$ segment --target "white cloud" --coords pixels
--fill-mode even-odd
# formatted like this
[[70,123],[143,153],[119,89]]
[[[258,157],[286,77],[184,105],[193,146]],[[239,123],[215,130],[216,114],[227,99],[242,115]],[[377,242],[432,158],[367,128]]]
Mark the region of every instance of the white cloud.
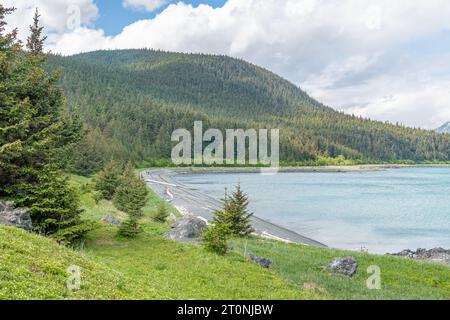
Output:
[[45,27],[46,33],[61,33],[69,31],[72,27],[75,28],[83,26],[91,26],[94,21],[98,18],[99,11],[93,0],[3,0],[3,5],[7,7],[15,7],[16,11],[13,15],[9,16],[7,21],[12,26],[19,28],[19,37],[23,40],[27,38],[30,23],[37,7],[41,16],[41,22]]
[[126,8],[130,8],[147,11],[148,12],[152,12],[157,9],[161,7],[167,3],[167,0],[123,0],[122,5]]
[[[181,2],[170,5],[153,19],[141,20],[129,25],[119,34],[113,37],[105,36],[104,32],[88,28],[88,23],[98,14],[93,10],[88,10],[93,18],[84,20],[82,27],[71,31],[56,32],[49,38],[48,49],[65,54],[109,48],[153,48],[173,51],[224,54],[242,58],[267,68],[300,85],[316,98],[334,107],[383,120],[399,121],[409,125],[431,127],[450,119],[450,103],[446,106],[445,84],[450,83],[450,52],[422,56],[404,49],[406,44],[435,35],[440,32],[450,32],[450,0],[379,0],[375,3],[370,0],[229,0],[222,8],[216,8],[206,5],[195,7]],[[129,3],[146,4],[150,7],[155,1],[123,0]],[[71,0],[84,3],[86,8],[95,5],[89,0]],[[47,3],[59,3],[64,1],[41,0]]]

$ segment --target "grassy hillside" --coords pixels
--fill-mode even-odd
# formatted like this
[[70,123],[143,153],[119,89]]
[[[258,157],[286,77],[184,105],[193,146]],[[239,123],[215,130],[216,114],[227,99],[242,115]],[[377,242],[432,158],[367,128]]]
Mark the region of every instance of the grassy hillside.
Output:
[[61,68],[63,72],[61,83],[66,93],[69,110],[80,114],[91,129],[84,149],[80,151],[82,163],[92,156],[94,150],[98,150],[98,157],[131,157],[135,160],[169,159],[173,143],[169,140],[172,132],[175,128],[192,128],[194,120],[204,120],[204,128],[281,128],[281,160],[285,162],[315,161],[319,158],[343,156],[356,161],[450,160],[450,136],[362,119],[339,113],[317,102],[295,85],[268,71],[246,62],[222,56],[170,53],[147,50],[122,50],[117,51],[100,51],[67,57],[51,56],[49,60],[49,69]]
[[[309,247],[260,239],[238,240],[231,241],[232,252],[223,257],[207,252],[200,246],[193,244],[182,244],[164,239],[160,235],[169,228],[170,223],[160,224],[154,222],[149,218],[163,201],[153,194],[145,209],[146,215],[141,222],[145,232],[137,238],[132,240],[116,237],[117,227],[104,224],[90,235],[83,246],[76,251],[60,246],[45,238],[8,227],[0,227],[0,299],[202,299],[450,299],[449,266],[406,260],[402,258]],[[108,201],[94,202],[86,185],[91,179],[74,176],[71,183],[81,191],[85,218],[98,220],[105,214],[111,214],[120,219],[125,217],[124,213],[117,211]],[[342,257],[349,255],[356,257],[359,265],[357,274],[351,279],[324,271],[321,267],[335,257]],[[71,292],[66,289],[67,267],[74,264],[82,267],[82,285],[79,291]],[[365,283],[369,275],[366,271],[370,265],[380,266],[382,290],[368,290]],[[270,258],[273,262],[273,270],[265,270],[247,260],[243,252],[250,252],[259,256]]]
[[[112,269],[88,259],[82,254],[57,244],[46,238],[26,232],[17,228],[0,226],[0,299],[136,299],[143,297],[155,299],[163,297],[152,288],[144,285]],[[66,284],[69,277],[68,268],[73,265],[81,267],[81,290],[73,291],[68,290]]]

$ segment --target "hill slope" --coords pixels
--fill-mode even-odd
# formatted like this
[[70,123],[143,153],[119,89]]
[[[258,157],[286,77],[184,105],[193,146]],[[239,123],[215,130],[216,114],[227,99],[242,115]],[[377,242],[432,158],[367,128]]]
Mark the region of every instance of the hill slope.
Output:
[[273,127],[281,129],[281,158],[285,161],[295,162],[342,155],[349,159],[369,161],[428,160],[450,160],[450,138],[430,131],[418,130],[371,121],[339,113],[317,102],[293,84],[270,72],[244,61],[221,56],[173,53],[145,50],[121,50],[117,51],[100,51],[67,57],[51,56],[48,64],[50,69],[61,67],[63,71],[62,85],[66,92],[69,110],[79,112],[92,129],[90,135],[91,147],[102,150],[99,154],[118,157],[122,154],[126,154],[137,160],[169,158],[172,144],[169,137],[175,128],[192,128],[194,120],[204,120],[204,127],[227,128]]
[[[61,246],[46,238],[29,233],[13,227],[0,226],[0,300],[5,299],[136,299],[143,297],[157,299],[163,297],[150,288],[137,283],[119,273],[92,261],[65,247]],[[70,275],[67,270],[71,266],[80,267],[81,275],[81,290],[71,291],[67,289],[67,281]]]

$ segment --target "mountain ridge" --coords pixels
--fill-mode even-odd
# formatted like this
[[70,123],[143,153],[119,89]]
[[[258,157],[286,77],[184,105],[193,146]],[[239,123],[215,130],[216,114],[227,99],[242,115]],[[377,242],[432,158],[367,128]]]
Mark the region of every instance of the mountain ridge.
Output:
[[450,139],[432,132],[379,122],[341,113],[317,101],[292,83],[265,69],[239,59],[211,55],[174,53],[142,49],[99,51],[66,57],[50,55],[48,63],[49,71],[60,67],[64,72],[60,83],[66,92],[69,110],[80,114],[87,124],[91,135],[105,157],[119,157],[124,154],[137,161],[156,159],[169,159],[172,145],[170,134],[177,128],[192,128],[194,121],[202,119],[205,128],[279,128],[281,132],[280,144],[281,160],[287,163],[314,161],[322,157],[339,157],[360,161],[388,161],[411,160],[417,161],[440,160],[445,161],[450,159]]

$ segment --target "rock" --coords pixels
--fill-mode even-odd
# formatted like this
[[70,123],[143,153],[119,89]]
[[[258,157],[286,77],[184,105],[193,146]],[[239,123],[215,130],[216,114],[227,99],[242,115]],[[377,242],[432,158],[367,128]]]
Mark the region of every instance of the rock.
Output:
[[263,268],[267,269],[271,269],[272,261],[266,258],[260,258],[249,253],[248,256],[249,259],[253,262],[259,265]]
[[396,256],[403,257],[416,260],[426,260],[441,263],[450,264],[450,251],[442,248],[435,248],[428,250],[420,248],[414,251],[407,249],[402,251],[398,253],[392,254],[390,255]]
[[101,221],[109,224],[116,225],[120,225],[121,223],[120,221],[113,216],[109,214],[108,215],[104,215],[101,219]]
[[335,258],[324,268],[331,271],[335,273],[342,274],[351,277],[356,273],[358,265],[356,260],[353,257],[349,256],[350,257],[339,258]]
[[9,202],[3,203],[0,200],[0,224],[11,226],[24,229],[28,231],[32,231],[32,221],[29,212],[29,208],[22,208],[14,209],[13,202]]
[[181,242],[190,242],[195,240],[200,237],[204,229],[207,228],[207,223],[201,219],[191,216],[182,219],[178,221],[172,225],[170,230],[163,234],[163,236],[169,239]]

